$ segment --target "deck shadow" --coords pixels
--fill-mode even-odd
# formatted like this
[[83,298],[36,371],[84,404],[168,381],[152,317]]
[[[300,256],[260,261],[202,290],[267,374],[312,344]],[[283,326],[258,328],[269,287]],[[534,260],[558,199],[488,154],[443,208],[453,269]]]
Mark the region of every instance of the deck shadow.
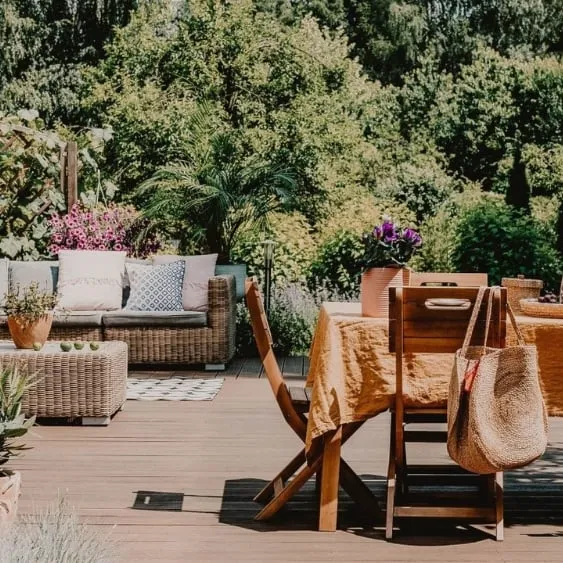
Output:
[[[542,458],[528,467],[505,473],[505,526],[546,525],[563,525],[563,449],[559,443],[553,443]],[[258,522],[253,519],[262,507],[251,499],[268,483],[263,479],[243,478],[225,481],[219,519],[221,523],[264,532],[306,530],[315,530],[318,523],[318,499],[315,492],[314,479],[310,480],[274,518],[267,522]],[[403,531],[397,534],[396,542],[411,545],[444,545],[470,543],[486,539],[488,535],[482,530],[460,522],[422,520],[418,519],[411,526],[407,521],[402,524]],[[372,516],[363,514],[356,505],[344,492],[340,490],[338,524],[340,530],[375,539],[384,539],[383,522]],[[380,475],[360,475],[378,499],[383,500],[385,496],[385,478]]]
[[[319,511],[314,479],[306,483],[302,488],[275,517],[266,522],[258,522],[253,519],[262,507],[251,499],[266,485],[267,481],[261,479],[245,478],[225,481],[222,503],[219,519],[220,523],[231,525],[264,532],[306,530],[315,530],[318,524],[318,517]],[[362,514],[356,504],[341,490],[339,494],[339,527],[345,529],[350,527],[366,529],[372,528],[378,522],[370,515]],[[382,499],[382,485],[385,479],[381,476],[367,475],[360,475],[364,482],[377,484],[370,487],[378,498]]]

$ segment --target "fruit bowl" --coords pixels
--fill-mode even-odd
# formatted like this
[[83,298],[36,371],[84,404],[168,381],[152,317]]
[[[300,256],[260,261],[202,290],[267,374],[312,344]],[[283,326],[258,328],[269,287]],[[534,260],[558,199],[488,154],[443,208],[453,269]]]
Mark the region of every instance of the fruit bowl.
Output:
[[563,318],[563,303],[544,302],[540,302],[536,299],[520,299],[520,306],[522,314],[535,317],[558,318]]

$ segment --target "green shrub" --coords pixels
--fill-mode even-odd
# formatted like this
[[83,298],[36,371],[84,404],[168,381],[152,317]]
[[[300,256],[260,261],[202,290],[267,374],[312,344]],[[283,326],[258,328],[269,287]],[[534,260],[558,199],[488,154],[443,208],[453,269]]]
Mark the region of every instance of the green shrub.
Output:
[[245,303],[243,302],[237,304],[236,319],[236,355],[239,357],[253,357],[258,355],[254,339],[248,310]]
[[[303,284],[292,283],[272,287],[272,291],[270,311],[268,316],[276,353],[282,356],[303,355],[308,354],[314,332],[321,303],[327,300],[338,300],[339,295],[323,290],[311,291]],[[242,357],[248,357],[258,355],[254,342],[248,310],[242,303],[237,310],[237,354]]]
[[266,233],[255,230],[247,233],[238,240],[231,254],[232,262],[241,262],[247,264],[249,275],[254,275],[263,280],[264,270],[263,241],[269,238],[275,242],[272,276],[274,284],[280,284],[288,282],[303,282],[316,250],[316,243],[311,234],[311,228],[304,216],[297,212],[292,213],[272,213],[270,220],[270,226]]
[[343,201],[332,203],[329,217],[316,224],[316,239],[320,245],[334,238],[342,231],[353,233],[359,237],[365,232],[373,230],[374,225],[381,223],[384,217],[388,216],[392,218],[394,222],[406,225],[414,223],[415,215],[404,205],[393,199],[375,196],[365,190],[349,187],[346,191],[346,197]]
[[358,294],[359,286],[359,281],[362,267],[361,260],[364,254],[364,247],[359,235],[353,232],[343,230],[338,232],[332,237],[328,239],[320,246],[317,254],[311,265],[308,278],[308,287],[323,287],[347,297],[352,297]]
[[481,191],[479,185],[467,183],[462,192],[454,192],[437,210],[436,214],[427,218],[420,227],[419,231],[423,239],[423,246],[410,263],[411,267],[416,271],[429,272],[451,272],[456,271],[456,265],[454,261],[454,253],[456,249],[458,225],[461,217],[475,207],[482,203],[484,199],[496,201],[502,200],[502,196]]
[[457,229],[457,239],[453,260],[457,270],[463,272],[488,272],[490,283],[499,284],[502,277],[514,277],[519,274],[523,274],[527,277],[542,279],[547,289],[554,290],[559,287],[561,279],[561,260],[555,248],[554,233],[549,227],[530,217],[519,214],[502,202],[490,201],[481,204],[467,211],[460,219]]
[[[397,165],[395,170],[391,171],[387,177],[379,182],[379,189],[387,196],[400,203],[414,215],[417,225],[421,224],[424,219],[435,214],[443,201],[450,197],[456,188],[456,182],[446,173],[440,160],[436,154],[411,154],[406,161]],[[421,150],[414,143],[411,150]],[[393,219],[397,220],[395,210],[393,210]]]

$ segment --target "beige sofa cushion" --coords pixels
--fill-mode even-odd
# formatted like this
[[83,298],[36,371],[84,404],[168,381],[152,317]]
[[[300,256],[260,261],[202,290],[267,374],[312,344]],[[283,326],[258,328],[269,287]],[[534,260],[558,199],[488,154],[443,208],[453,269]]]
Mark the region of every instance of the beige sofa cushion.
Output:
[[74,311],[109,310],[121,309],[122,297],[123,274],[125,267],[126,252],[104,251],[64,250],[59,253],[59,277],[57,291],[59,300],[58,307],[62,309]]
[[170,263],[181,259],[185,261],[185,269],[182,296],[182,302],[184,310],[191,311],[199,311],[204,312],[208,310],[208,285],[209,279],[215,275],[215,267],[217,259],[217,254],[206,254],[208,255],[189,256],[167,255],[155,255],[152,262],[157,265]]

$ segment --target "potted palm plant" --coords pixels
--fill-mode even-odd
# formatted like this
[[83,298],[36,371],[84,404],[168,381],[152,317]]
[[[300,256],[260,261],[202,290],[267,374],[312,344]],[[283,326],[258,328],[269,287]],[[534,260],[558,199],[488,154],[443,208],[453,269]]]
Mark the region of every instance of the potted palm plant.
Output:
[[17,506],[21,485],[21,478],[20,473],[5,469],[5,465],[10,459],[21,451],[27,449],[23,444],[15,443],[17,439],[25,435],[35,422],[35,417],[27,418],[21,411],[21,407],[23,395],[30,385],[28,375],[18,364],[0,368],[0,523],[12,521],[16,517]]
[[188,248],[195,243],[207,251],[218,255],[217,273],[233,273],[237,281],[237,292],[241,297],[244,291],[245,265],[230,265],[231,250],[242,233],[250,229],[264,229],[272,212],[278,210],[290,195],[295,185],[292,171],[260,160],[241,157],[233,132],[212,134],[203,140],[197,133],[185,152],[186,159],[159,168],[154,175],[140,186],[139,195],[148,199],[145,212],[146,216],[159,223],[164,230],[173,228],[172,238],[179,239],[180,250]]
[[360,289],[360,297],[362,308],[362,315],[372,317],[387,317],[389,304],[389,287],[409,286],[410,270],[405,266],[422,245],[422,239],[418,232],[410,228],[402,228],[394,224],[390,219],[386,219],[381,225],[376,225],[372,231],[363,235],[364,253],[362,262],[363,270]]
[[35,282],[22,289],[19,285],[13,290],[9,290],[5,295],[5,311],[8,318],[8,329],[16,347],[26,349],[41,348],[47,339],[51,328],[53,317],[53,310],[57,301],[56,296],[50,292],[41,291],[38,284]]

